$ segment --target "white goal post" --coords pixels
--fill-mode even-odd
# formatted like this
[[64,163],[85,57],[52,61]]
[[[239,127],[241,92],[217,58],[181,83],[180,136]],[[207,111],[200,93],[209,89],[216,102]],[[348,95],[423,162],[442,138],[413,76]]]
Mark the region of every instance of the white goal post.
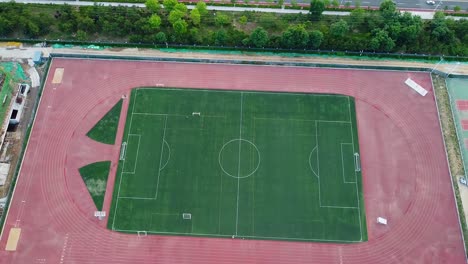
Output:
[[119,160],[121,160],[121,161],[125,159],[126,150],[127,142],[123,142],[121,146],[121,150]]
[[359,172],[360,171],[361,171],[360,157],[359,153],[355,153],[354,155],[355,159],[355,171]]
[[192,116],[199,116],[202,114],[199,112],[192,112]]

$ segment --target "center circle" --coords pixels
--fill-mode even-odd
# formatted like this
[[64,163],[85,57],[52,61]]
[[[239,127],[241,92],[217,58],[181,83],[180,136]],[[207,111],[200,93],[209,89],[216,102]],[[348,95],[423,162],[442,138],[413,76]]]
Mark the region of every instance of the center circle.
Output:
[[219,164],[222,171],[227,175],[234,178],[244,178],[248,177],[252,175],[258,170],[260,163],[260,153],[256,145],[252,142],[248,140],[244,139],[232,139],[224,144],[220,150],[219,155]]

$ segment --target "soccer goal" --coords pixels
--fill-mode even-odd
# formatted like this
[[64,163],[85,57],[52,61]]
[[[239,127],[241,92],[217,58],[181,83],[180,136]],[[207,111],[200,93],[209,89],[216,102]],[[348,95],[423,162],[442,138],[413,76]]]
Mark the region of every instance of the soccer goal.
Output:
[[191,213],[183,213],[183,215],[182,215],[184,220],[190,220],[192,218]]
[[123,142],[121,146],[121,149],[119,161],[120,159],[121,161],[125,159],[125,156],[127,144],[126,142]]
[[201,113],[199,112],[192,112],[192,116],[201,116]]
[[360,157],[359,153],[355,153],[354,155],[355,159],[355,171],[359,172],[360,171],[361,171]]
[[146,237],[147,235],[147,231],[137,231],[138,238],[139,237]]

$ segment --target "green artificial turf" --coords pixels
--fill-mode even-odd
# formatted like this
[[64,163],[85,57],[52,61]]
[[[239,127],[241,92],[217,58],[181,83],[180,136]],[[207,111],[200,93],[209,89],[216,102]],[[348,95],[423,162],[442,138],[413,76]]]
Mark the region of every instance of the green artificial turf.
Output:
[[109,172],[111,163],[110,161],[102,161],[87,165],[79,169],[80,174],[98,210],[102,210],[102,208],[107,182]]
[[[116,231],[127,232],[145,231],[150,234],[163,234],[291,240],[345,242],[367,241],[367,237],[360,171],[356,172],[354,154],[359,152],[356,123],[354,99],[347,96],[331,95],[226,91],[206,90],[138,88],[132,91],[124,136],[123,151],[126,157],[119,164],[108,227]],[[191,213],[191,219],[183,219],[183,213]]]
[[99,121],[95,125],[87,134],[87,136],[94,140],[102,143],[114,145],[115,141],[116,135],[122,104],[122,100],[119,100],[119,102]]

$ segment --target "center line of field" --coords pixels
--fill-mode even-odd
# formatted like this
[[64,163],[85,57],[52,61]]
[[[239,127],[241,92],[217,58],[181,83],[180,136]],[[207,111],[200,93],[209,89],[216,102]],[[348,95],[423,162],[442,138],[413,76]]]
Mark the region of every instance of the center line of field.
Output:
[[158,193],[159,181],[161,170],[162,160],[164,148],[165,137],[167,122],[167,120],[168,118],[166,114],[164,124],[163,136],[161,144],[161,149],[160,160],[158,169],[158,173],[157,182],[155,198],[154,198],[156,201]]
[[242,136],[241,138],[242,132],[242,123],[243,115],[242,111],[243,105],[243,94],[241,91],[240,111],[240,119],[239,138],[239,146],[238,165],[238,169],[237,195],[236,217],[236,225],[235,234],[237,237],[238,233],[238,218],[239,200],[240,178],[241,158],[241,150]]

